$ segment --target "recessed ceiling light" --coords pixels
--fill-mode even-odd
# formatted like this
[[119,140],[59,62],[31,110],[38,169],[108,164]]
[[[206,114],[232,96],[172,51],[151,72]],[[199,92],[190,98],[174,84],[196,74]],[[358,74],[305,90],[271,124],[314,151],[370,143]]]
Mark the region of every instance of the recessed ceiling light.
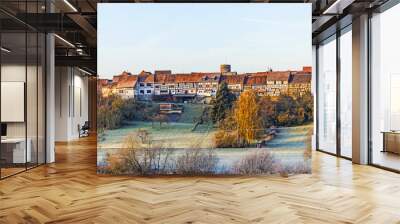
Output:
[[91,73],[83,69],[78,67],[78,71],[79,70],[84,73],[88,75],[93,75]]
[[1,51],[8,53],[9,53],[12,51],[4,47],[1,47],[1,49],[0,47]]
[[346,8],[354,2],[356,0],[337,0],[326,9],[322,14],[326,15],[329,14],[342,14],[344,9]]
[[68,41],[62,37],[56,34],[53,35],[63,42],[73,48],[75,48],[75,45]]
[[68,0],[64,0],[64,3],[68,5],[74,12],[78,12],[78,11]]

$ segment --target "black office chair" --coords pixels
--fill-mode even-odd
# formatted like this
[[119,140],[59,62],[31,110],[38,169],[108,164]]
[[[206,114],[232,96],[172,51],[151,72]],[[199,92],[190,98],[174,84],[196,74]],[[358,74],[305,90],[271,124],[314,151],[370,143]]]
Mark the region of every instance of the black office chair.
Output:
[[90,136],[89,135],[90,125],[89,121],[85,121],[84,125],[81,128],[79,124],[78,126],[79,134],[79,138],[84,137]]

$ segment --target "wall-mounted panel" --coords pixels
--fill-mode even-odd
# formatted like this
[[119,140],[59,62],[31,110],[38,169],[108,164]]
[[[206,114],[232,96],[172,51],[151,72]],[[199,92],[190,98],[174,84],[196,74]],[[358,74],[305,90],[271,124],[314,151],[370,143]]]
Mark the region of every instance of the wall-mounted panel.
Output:
[[25,91],[25,82],[1,82],[1,122],[24,122],[24,111]]

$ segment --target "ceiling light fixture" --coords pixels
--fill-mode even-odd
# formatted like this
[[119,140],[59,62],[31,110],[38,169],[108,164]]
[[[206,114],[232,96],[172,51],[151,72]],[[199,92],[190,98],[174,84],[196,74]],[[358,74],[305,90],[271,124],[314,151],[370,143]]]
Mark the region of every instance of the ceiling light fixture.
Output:
[[64,0],[64,3],[68,5],[74,12],[78,12],[78,11],[68,0]]
[[0,47],[1,51],[3,51],[7,53],[10,53],[12,51],[4,47],[1,47],[1,49]]
[[326,15],[329,14],[336,14],[336,15],[344,13],[343,12],[343,10],[353,3],[356,0],[337,0],[327,8],[322,14]]
[[66,44],[73,48],[75,48],[75,45],[68,41],[62,37],[56,34],[53,35],[58,38],[58,39],[62,41]]
[[78,54],[79,55],[83,55],[84,54],[83,49],[79,48],[77,48],[76,51]]
[[90,76],[93,75],[91,73],[83,69],[78,67],[78,71],[79,70],[84,73]]

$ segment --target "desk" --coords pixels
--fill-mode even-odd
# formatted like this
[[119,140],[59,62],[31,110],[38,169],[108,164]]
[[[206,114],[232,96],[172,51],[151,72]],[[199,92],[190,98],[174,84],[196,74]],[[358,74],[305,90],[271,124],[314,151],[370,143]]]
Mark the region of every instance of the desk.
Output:
[[383,151],[381,152],[390,152],[398,154],[400,154],[400,133],[399,131],[393,132],[395,131],[384,131],[386,132],[382,132],[383,136]]
[[6,159],[6,163],[11,163],[18,164],[22,163],[31,162],[31,139],[28,138],[27,141],[28,143],[25,152],[25,138],[4,138],[6,139],[1,139],[2,151],[2,159]]

